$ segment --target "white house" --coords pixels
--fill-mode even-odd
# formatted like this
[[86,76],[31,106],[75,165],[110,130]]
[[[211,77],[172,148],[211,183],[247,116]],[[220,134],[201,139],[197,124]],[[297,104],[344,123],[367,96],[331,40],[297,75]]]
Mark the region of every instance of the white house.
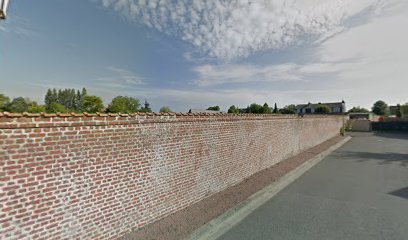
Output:
[[331,109],[331,113],[344,113],[346,112],[346,108],[345,101],[341,101],[343,102],[327,103],[315,103],[301,104],[296,106],[296,110],[298,114],[311,114],[315,113],[315,109],[320,106],[322,105],[326,105],[327,106]]

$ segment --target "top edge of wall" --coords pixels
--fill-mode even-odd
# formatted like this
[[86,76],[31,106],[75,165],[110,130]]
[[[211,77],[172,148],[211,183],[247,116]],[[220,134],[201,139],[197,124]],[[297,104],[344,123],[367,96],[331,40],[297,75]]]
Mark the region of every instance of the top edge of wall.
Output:
[[187,116],[185,117],[192,116],[194,117],[199,116],[209,116],[232,117],[253,117],[276,118],[299,118],[306,117],[308,118],[335,117],[345,116],[343,115],[334,115],[336,114],[321,115],[317,114],[300,116],[296,114],[263,114],[241,113],[237,114],[229,113],[175,113],[176,112],[168,113],[160,113],[150,112],[152,113],[137,112],[129,114],[119,113],[81,113],[73,113],[75,112],[67,113],[28,113],[26,112],[22,113],[18,113],[0,112],[0,118],[69,118],[92,117],[120,117],[127,118],[141,116]]
[[84,113],[80,114],[73,113],[63,114],[62,113],[54,114],[38,113],[40,114],[22,113],[16,113],[0,112],[0,129],[44,128],[65,127],[98,126],[125,125],[158,123],[193,122],[199,122],[252,121],[260,121],[284,119],[300,120],[304,118],[311,119],[317,119],[340,118],[344,115],[304,115],[303,117],[298,115],[268,114],[239,114],[217,113],[144,113],[122,114],[99,113],[93,114]]

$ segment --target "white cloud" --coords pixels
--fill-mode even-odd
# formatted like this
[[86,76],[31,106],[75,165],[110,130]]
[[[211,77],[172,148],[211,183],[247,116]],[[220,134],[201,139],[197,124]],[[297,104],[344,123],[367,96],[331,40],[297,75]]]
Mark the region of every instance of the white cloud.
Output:
[[351,66],[356,66],[355,63],[349,62],[350,63],[342,62],[329,62],[324,62],[301,64],[290,63],[261,66],[246,64],[232,64],[210,65],[202,65],[194,68],[193,71],[197,73],[198,77],[193,82],[196,86],[203,87],[214,86],[229,83],[243,83],[266,82],[289,81],[308,81],[314,77],[324,74],[332,74],[332,79],[337,74]]
[[[343,98],[348,101],[349,106],[358,105],[369,107],[375,100],[382,99],[391,104],[403,103],[408,101],[406,90],[408,86],[407,78],[408,74],[408,49],[406,45],[408,41],[408,29],[401,26],[408,26],[408,2],[396,0],[391,0],[387,6],[381,5],[382,13],[369,21],[337,30],[322,39],[314,49],[314,54],[304,63],[295,63],[296,59],[283,64],[279,64],[264,66],[244,64],[203,65],[194,69],[198,76],[195,82],[198,86],[204,87],[230,83],[270,82],[284,80],[294,80],[300,83],[289,85],[299,92],[300,98],[304,101],[325,101],[329,99],[337,100]],[[319,89],[315,96],[302,93],[304,89]],[[333,99],[330,95],[335,88],[338,92]],[[327,90],[327,95],[323,90]]]
[[170,35],[174,35],[191,44],[201,52],[218,59],[229,60],[247,56],[259,50],[284,48],[290,45],[297,44],[306,36],[317,36],[328,33],[339,28],[346,20],[370,8],[377,9],[384,7],[384,0],[279,0],[215,0],[211,1],[193,0],[183,0],[177,1],[165,0],[99,0],[103,6],[114,10],[134,21]]
[[407,46],[408,38],[408,29],[402,26],[408,26],[408,2],[405,2],[397,11],[393,11],[393,14],[385,14],[385,16],[374,19],[368,23],[358,26],[352,28],[323,43],[316,54],[319,56],[320,61],[346,61],[350,58],[356,59],[355,63],[342,70],[339,75],[339,81],[333,82],[331,86],[334,88],[342,88],[345,86],[353,86],[350,91],[345,92],[346,97],[355,105],[370,106],[374,100],[382,99],[391,104],[402,103],[408,101],[406,90],[408,86],[407,78],[408,74],[408,50]]
[[110,66],[106,68],[112,73],[108,76],[101,77],[97,78],[98,82],[102,82],[104,86],[112,87],[117,88],[126,88],[134,86],[137,86],[145,84],[144,81],[143,77],[137,75],[131,71],[116,67]]

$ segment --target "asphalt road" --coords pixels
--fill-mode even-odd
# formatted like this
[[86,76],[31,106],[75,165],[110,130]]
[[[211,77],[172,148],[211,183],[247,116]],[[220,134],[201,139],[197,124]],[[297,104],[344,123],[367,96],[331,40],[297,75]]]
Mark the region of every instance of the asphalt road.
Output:
[[349,239],[358,240],[395,239],[408,240],[408,135],[361,133],[354,136],[350,141],[327,157],[321,162],[265,204],[253,212],[241,222],[218,239],[227,240],[254,239],[258,240],[267,239],[283,239],[288,240],[299,239],[306,240],[310,239],[339,240]]

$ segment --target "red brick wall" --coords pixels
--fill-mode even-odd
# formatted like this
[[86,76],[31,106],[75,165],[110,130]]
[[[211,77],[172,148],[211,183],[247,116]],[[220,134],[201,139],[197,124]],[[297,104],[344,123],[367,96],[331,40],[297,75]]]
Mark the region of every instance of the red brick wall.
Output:
[[110,239],[118,237],[133,228],[138,228],[161,218],[239,182],[257,172],[337,135],[342,124],[342,118],[337,116],[298,118],[294,116],[252,115],[152,115],[90,115],[84,116],[58,115],[5,115],[0,112],[0,239],[64,239],[69,238],[92,239]]

